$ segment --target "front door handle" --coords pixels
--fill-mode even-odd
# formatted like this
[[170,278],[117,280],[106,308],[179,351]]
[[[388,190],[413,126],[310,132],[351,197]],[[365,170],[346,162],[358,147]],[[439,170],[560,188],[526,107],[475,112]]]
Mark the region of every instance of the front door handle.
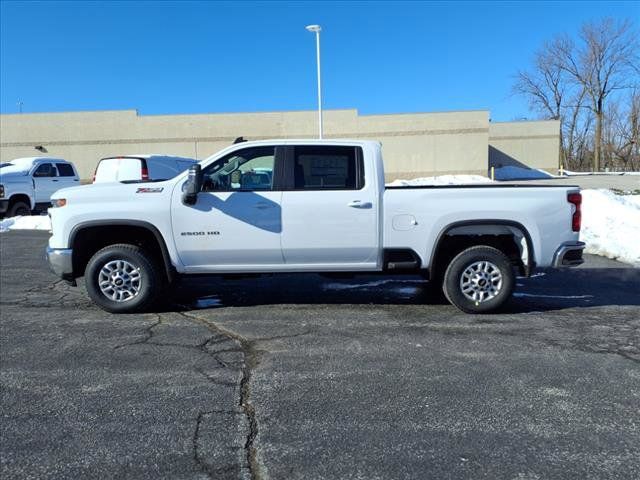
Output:
[[352,201],[347,204],[349,207],[356,208],[367,209],[372,207],[372,203],[370,202],[363,202],[359,200],[355,200],[353,201]]

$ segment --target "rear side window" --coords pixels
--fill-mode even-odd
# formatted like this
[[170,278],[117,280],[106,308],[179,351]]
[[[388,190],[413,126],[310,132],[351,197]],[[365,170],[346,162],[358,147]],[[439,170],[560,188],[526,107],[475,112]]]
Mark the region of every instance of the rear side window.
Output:
[[358,152],[356,147],[326,146],[305,146],[295,147],[294,160],[294,189],[299,190],[359,190],[365,185],[362,173],[362,156]]
[[64,177],[71,177],[75,176],[75,174],[72,166],[69,164],[57,163],[59,164],[56,164],[59,174],[59,176]]
[[54,166],[50,163],[43,163],[37,167],[33,174],[34,177],[56,177],[56,170]]

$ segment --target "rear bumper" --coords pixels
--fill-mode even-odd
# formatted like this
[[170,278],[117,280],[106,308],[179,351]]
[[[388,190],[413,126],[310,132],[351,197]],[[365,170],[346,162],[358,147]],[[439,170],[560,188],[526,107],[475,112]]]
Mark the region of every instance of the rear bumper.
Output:
[[9,200],[7,199],[4,199],[0,200],[0,214],[4,214],[8,210],[9,204]]
[[576,266],[582,264],[584,261],[582,257],[585,246],[585,242],[565,242],[557,249],[554,255],[552,265],[555,268]]
[[52,271],[61,278],[67,280],[73,280],[72,249],[53,249],[47,246],[46,251],[46,258]]

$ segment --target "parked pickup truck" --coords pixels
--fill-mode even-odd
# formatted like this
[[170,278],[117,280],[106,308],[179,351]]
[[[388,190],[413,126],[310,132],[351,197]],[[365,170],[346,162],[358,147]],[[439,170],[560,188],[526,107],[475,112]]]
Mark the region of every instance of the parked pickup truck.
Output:
[[79,178],[73,164],[62,159],[46,157],[27,157],[0,164],[0,216],[30,215],[32,211],[44,210],[51,205],[51,195],[57,190],[79,184]]
[[150,309],[172,282],[181,275],[294,272],[419,273],[443,290],[449,301],[465,312],[488,312],[502,305],[513,292],[515,274],[529,275],[535,267],[559,267],[581,264],[584,244],[579,241],[581,196],[577,187],[513,186],[498,184],[422,187],[385,187],[381,144],[372,141],[286,140],[239,143],[227,148],[170,180],[157,182],[129,182],[87,185],[58,191],[51,202],[52,233],[46,255],[54,272],[73,283],[84,275],[88,294],[98,306],[113,313]]

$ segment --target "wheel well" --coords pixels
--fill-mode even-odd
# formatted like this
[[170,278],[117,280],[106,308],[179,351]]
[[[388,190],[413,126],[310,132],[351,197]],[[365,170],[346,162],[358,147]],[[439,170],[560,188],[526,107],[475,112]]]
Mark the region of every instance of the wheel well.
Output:
[[469,224],[449,227],[440,237],[434,250],[430,264],[430,277],[442,276],[452,259],[462,251],[477,245],[484,245],[493,247],[503,252],[522,275],[528,275],[533,267],[533,254],[531,242],[528,232],[522,227],[509,224]]
[[28,205],[30,209],[31,207],[31,201],[28,195],[24,194],[15,194],[10,197],[9,202],[9,207],[13,206],[16,202],[22,201]]
[[96,252],[107,246],[120,243],[136,245],[148,251],[156,261],[165,268],[168,280],[173,278],[173,268],[165,245],[159,233],[152,230],[148,227],[140,225],[119,225],[104,225],[86,226],[72,233],[70,246],[73,250],[73,277],[83,276],[87,263]]

